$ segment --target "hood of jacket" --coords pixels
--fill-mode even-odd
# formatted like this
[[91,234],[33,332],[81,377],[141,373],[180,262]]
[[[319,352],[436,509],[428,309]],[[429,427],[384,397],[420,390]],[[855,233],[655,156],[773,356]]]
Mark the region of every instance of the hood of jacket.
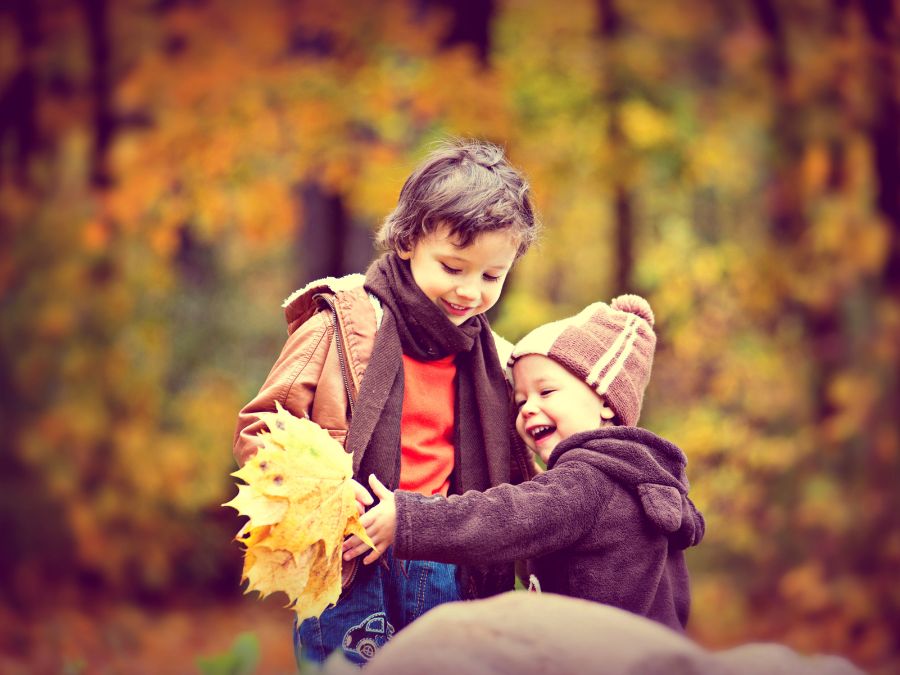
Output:
[[[312,281],[305,286],[293,292],[282,304],[285,314],[289,334],[293,333],[317,311],[323,308],[318,299],[322,295],[332,296],[343,291],[355,291],[359,293],[364,293],[363,288],[365,277],[361,274],[351,274],[341,277],[328,277]],[[380,309],[380,303],[370,295],[370,300],[376,313],[376,323],[380,320],[378,313]]]
[[561,442],[554,450],[548,462],[548,470],[562,460],[567,453],[578,451],[578,458],[592,464],[636,495],[648,520],[668,535],[670,541],[678,550],[699,544],[705,532],[705,520],[688,497],[689,484],[685,470],[687,460],[683,452],[674,444],[642,428],[617,426],[588,431],[575,434]]

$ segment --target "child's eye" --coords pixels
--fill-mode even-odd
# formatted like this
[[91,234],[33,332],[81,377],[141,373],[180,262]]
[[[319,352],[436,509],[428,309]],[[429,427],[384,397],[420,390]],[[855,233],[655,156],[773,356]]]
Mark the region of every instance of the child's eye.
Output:
[[499,281],[501,277],[488,274],[484,273],[483,276],[484,280],[490,282],[497,282]]
[[544,397],[545,397],[555,392],[557,390],[551,389],[544,389],[540,391],[540,395]]
[[443,270],[449,274],[458,274],[462,271],[461,270],[456,268],[453,268],[443,263],[441,263]]
[[515,400],[514,405],[515,403],[515,408],[518,410],[522,408],[526,400],[522,399],[520,400]]

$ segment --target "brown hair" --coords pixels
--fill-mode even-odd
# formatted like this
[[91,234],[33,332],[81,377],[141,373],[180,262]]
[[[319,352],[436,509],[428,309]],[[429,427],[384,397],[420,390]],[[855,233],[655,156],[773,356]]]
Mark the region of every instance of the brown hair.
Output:
[[525,177],[508,162],[502,149],[495,145],[480,140],[454,139],[442,143],[423,160],[406,181],[400,193],[397,206],[386,218],[377,235],[377,244],[386,249],[397,251],[410,251],[419,239],[433,232],[441,225],[447,225],[461,246],[467,246],[482,233],[506,229],[519,238],[517,257],[524,254],[537,237],[539,226],[531,201],[529,185]]

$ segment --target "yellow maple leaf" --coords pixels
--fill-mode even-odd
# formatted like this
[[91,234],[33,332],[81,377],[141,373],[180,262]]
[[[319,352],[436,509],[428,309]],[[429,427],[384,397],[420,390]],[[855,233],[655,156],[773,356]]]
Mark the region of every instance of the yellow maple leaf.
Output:
[[224,505],[249,518],[235,538],[245,547],[243,578],[249,583],[245,592],[256,591],[263,597],[275,592],[284,592],[298,620],[320,615],[328,606],[337,602],[341,588],[341,546],[346,535],[354,534],[373,546],[360,523],[352,483],[352,457],[326,431],[312,421],[295,417],[276,403],[276,412],[259,414],[270,430],[259,434],[261,445],[256,454],[232,475],[246,482],[238,485],[238,494]]

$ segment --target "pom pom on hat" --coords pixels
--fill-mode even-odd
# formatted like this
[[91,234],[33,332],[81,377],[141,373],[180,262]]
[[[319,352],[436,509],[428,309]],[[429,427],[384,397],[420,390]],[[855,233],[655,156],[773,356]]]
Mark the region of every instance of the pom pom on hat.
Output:
[[609,305],[601,302],[593,303],[574,316],[540,326],[528,334],[514,346],[508,364],[510,370],[517,359],[530,354],[540,355],[553,359],[591,387],[597,394],[603,396],[624,426],[635,426],[639,418],[645,388],[649,380],[656,343],[656,337],[653,328],[655,318],[648,302],[640,296],[628,294],[616,297]]
[[614,298],[610,303],[610,308],[637,315],[647,321],[652,328],[655,323],[655,316],[648,302],[643,297],[633,294],[625,294]]

